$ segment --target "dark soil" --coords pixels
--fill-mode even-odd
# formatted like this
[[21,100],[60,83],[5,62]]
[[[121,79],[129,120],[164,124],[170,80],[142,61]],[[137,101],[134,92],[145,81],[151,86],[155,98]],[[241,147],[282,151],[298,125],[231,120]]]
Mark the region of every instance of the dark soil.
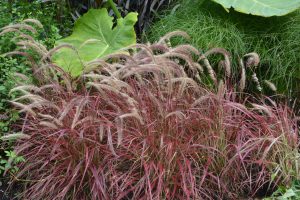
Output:
[[0,177],[0,200],[11,200],[16,199],[16,194],[18,193],[18,189],[17,188],[19,187],[16,187],[12,189],[9,190],[8,187],[9,178],[7,177]]

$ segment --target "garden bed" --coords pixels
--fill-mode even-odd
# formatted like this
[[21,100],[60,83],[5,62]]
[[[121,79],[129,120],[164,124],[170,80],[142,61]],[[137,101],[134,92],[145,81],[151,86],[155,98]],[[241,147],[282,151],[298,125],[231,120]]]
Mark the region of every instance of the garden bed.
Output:
[[262,9],[254,1],[250,13],[263,16],[255,16],[237,12],[246,10],[235,2],[227,12],[222,6],[212,1],[193,0],[125,1],[72,1],[42,2],[33,0],[14,2],[10,1],[0,2],[0,62],[0,175],[7,174],[0,179],[0,195],[1,199],[80,199],[84,200],[109,199],[260,199],[268,200],[278,198],[295,199],[300,198],[299,148],[300,46],[300,11],[291,9],[289,0],[286,0],[284,8],[278,4]]

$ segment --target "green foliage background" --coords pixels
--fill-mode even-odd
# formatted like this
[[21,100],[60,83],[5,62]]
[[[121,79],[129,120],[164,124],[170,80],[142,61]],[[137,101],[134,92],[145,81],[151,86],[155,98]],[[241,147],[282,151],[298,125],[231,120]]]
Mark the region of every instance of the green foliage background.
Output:
[[[232,11],[228,13],[219,5],[211,1],[186,0],[178,2],[179,6],[176,10],[171,10],[164,13],[152,26],[145,38],[147,40],[154,41],[158,38],[171,31],[178,30],[186,31],[191,37],[190,43],[195,46],[204,51],[214,47],[221,47],[226,49],[232,53],[234,62],[245,54],[253,51],[259,53],[261,60],[261,64],[258,73],[259,78],[274,82],[278,89],[279,93],[284,93],[294,97],[300,97],[300,46],[299,42],[300,38],[300,10],[287,16],[266,18],[262,17],[247,15]],[[180,40],[173,40],[172,43],[187,42]],[[235,62],[235,66],[237,69],[237,63]],[[240,70],[235,70],[237,74]]]
[[[49,47],[53,47],[56,40],[60,39],[63,36],[69,34],[73,23],[70,18],[67,17],[68,13],[66,12],[60,13],[58,18],[57,15],[57,4],[51,2],[47,3],[43,3],[36,1],[29,2],[25,1],[14,1],[10,3],[7,1],[0,1],[0,28],[13,23],[19,22],[28,18],[34,18],[40,20],[44,25],[44,31],[41,30],[35,37],[45,45]],[[23,58],[17,56],[12,58],[1,56],[5,53],[14,50],[15,46],[11,40],[14,34],[8,34],[0,37],[0,137],[8,133],[14,132],[16,130],[15,123],[20,117],[18,113],[12,108],[8,102],[11,98],[15,98],[8,92],[16,85],[16,80],[14,74],[16,72],[24,74],[30,78],[31,76],[31,70]],[[11,154],[7,154],[7,152],[11,152],[12,146],[12,142],[0,142],[0,168],[5,166]],[[64,23],[60,23],[63,19]],[[1,169],[0,174],[1,176]]]
[[[67,17],[67,13],[57,18],[57,5],[54,3],[42,3],[37,1],[33,1],[30,3],[23,1],[16,1],[11,4],[7,1],[0,1],[0,27],[3,27],[9,24],[19,22],[28,18],[35,18],[41,21],[44,25],[45,31],[41,31],[38,35],[34,36],[48,47],[53,47],[56,40],[60,39],[64,35],[69,34],[72,26],[72,22],[70,18]],[[24,59],[19,57],[9,58],[1,56],[0,59],[0,114],[3,115],[0,124],[0,136],[10,131],[10,125],[18,119],[18,115],[11,109],[7,101],[12,97],[8,94],[10,90],[15,84],[15,81],[12,75],[17,72],[30,76],[31,69],[25,64]],[[8,34],[9,35],[0,36],[0,55],[13,50],[15,47],[11,39],[14,35]],[[65,24],[59,22],[63,19]]]

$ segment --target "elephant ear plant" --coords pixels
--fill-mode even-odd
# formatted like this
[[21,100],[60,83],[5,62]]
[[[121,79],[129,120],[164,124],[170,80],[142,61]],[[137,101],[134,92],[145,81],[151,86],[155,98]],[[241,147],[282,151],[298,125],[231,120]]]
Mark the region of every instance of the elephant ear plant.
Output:
[[57,42],[57,46],[71,47],[69,48],[62,48],[56,51],[53,57],[54,63],[59,66],[74,77],[81,75],[86,62],[92,61],[93,60],[121,50],[122,48],[136,43],[136,36],[134,30],[134,25],[137,20],[137,13],[130,13],[124,18],[119,18],[115,27],[113,29],[113,17],[110,17],[106,9],[90,9],[89,12],[84,15],[76,21],[72,35]]
[[[36,80],[36,85],[21,84],[11,90],[19,96],[11,102],[24,116],[20,124],[23,135],[17,141],[15,148],[16,153],[23,156],[27,162],[19,164],[20,170],[16,175],[16,180],[24,180],[25,190],[20,194],[19,199],[94,199],[237,199],[241,197],[257,197],[262,191],[271,192],[279,185],[287,185],[298,178],[299,141],[296,117],[287,106],[278,104],[267,98],[258,99],[254,102],[237,94],[247,82],[244,75],[236,85],[231,76],[231,62],[228,52],[222,49],[215,49],[203,54],[190,45],[168,46],[168,40],[175,35],[188,36],[182,32],[168,33],[155,44],[136,44],[126,48],[126,52],[121,52],[84,62],[84,69],[74,78],[71,71],[65,70],[55,64],[55,54],[62,48],[70,45],[63,44],[51,50],[46,50],[26,36],[21,38],[22,43],[18,43],[19,47],[28,47],[15,53],[26,55],[23,50],[30,48],[42,54],[40,60],[30,59]],[[225,74],[222,79],[218,77],[207,57],[212,54],[221,54],[224,58],[218,65]],[[251,53],[241,60],[241,66],[248,67],[258,62],[257,54]],[[209,88],[202,83],[205,77],[209,78],[215,87]],[[24,25],[14,26],[14,31],[21,33]],[[68,59],[73,60],[78,58],[79,54],[72,54]]]
[[296,10],[300,7],[300,0],[212,0],[220,4],[227,10],[231,8],[231,7],[235,10],[239,12],[266,17],[275,16],[280,16],[285,15],[292,12]]

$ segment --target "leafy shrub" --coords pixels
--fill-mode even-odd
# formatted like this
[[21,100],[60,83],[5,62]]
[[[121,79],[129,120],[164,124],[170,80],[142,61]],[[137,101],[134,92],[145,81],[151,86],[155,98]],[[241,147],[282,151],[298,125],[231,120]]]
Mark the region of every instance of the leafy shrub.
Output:
[[[68,25],[63,25],[64,27],[63,31],[60,33],[58,27],[61,26],[55,19],[55,4],[51,3],[46,4],[42,4],[37,1],[31,1],[31,3],[26,2],[22,1],[13,2],[7,1],[0,1],[0,28],[9,23],[17,23],[25,19],[30,18],[35,18],[42,22],[45,26],[44,25],[45,32],[40,32],[35,35],[29,35],[41,43],[49,48],[53,47],[55,42],[62,37],[60,34],[66,35],[68,32]],[[2,55],[0,58],[0,80],[1,84],[0,91],[0,95],[1,99],[0,106],[1,113],[8,109],[6,113],[10,113],[7,102],[10,98],[9,92],[11,88],[15,85],[15,81],[13,75],[16,72],[28,75],[30,74],[30,69],[23,60],[18,58],[12,59],[4,58]],[[0,55],[13,50],[16,46],[12,38],[18,34],[2,35],[1,33],[0,38]],[[69,22],[66,18],[65,21]]]
[[[55,41],[61,38],[60,34],[57,27],[58,23],[54,21],[54,4],[42,5],[36,1],[33,1],[29,4],[22,1],[11,3],[7,1],[0,1],[0,28],[9,23],[19,22],[25,19],[34,17],[42,21],[45,25],[44,27],[46,31],[33,36],[37,40],[45,45],[51,49],[54,45]],[[12,59],[1,56],[0,59],[0,110],[1,117],[0,128],[0,137],[5,133],[9,132],[9,125],[14,122],[18,119],[17,113],[12,110],[8,104],[8,100],[15,97],[9,94],[9,91],[14,87],[17,80],[15,79],[14,74],[17,73],[26,74],[24,75],[30,76],[31,71],[29,67],[24,63],[24,59],[16,57],[17,58]],[[0,35],[0,54],[11,51],[16,47],[14,42],[12,40],[13,34],[8,35]],[[63,34],[65,34],[68,30],[68,26],[65,26]]]
[[0,125],[0,136],[9,131],[9,124],[13,123],[14,122],[18,119],[18,115],[17,112],[14,112],[10,109],[8,109],[9,105],[8,99],[16,97],[9,95],[9,91],[15,86],[15,80],[13,79],[14,73],[19,72],[26,74],[28,73],[28,68],[23,65],[18,65],[16,59],[12,59],[8,58],[0,57],[0,84],[1,82],[0,89],[0,116],[1,120]]
[[[30,74],[30,69],[24,64],[19,64],[17,59],[6,58],[0,56],[0,176],[4,175],[3,174],[4,170],[8,170],[11,174],[12,173],[16,172],[18,168],[16,166],[19,162],[19,157],[14,157],[13,151],[11,150],[12,148],[13,141],[5,141],[5,142],[1,140],[1,136],[7,135],[14,131],[16,131],[16,127],[14,125],[19,119],[19,113],[15,110],[11,106],[8,100],[16,98],[16,94],[10,94],[9,92],[16,84],[19,80],[15,77],[15,73]],[[2,180],[0,184],[1,185]]]
[[[20,165],[17,178],[37,181],[26,181],[21,198],[30,199],[146,199],[150,198],[165,199],[236,199],[242,196],[256,196],[264,187],[270,190],[278,185],[290,183],[298,174],[298,131],[293,113],[285,106],[276,104],[270,99],[252,101],[240,99],[234,90],[235,86],[230,80],[231,65],[226,50],[214,49],[204,54],[199,53],[193,46],[185,45],[169,48],[167,44],[170,37],[178,34],[186,36],[182,31],[169,34],[153,45],[135,45],[139,50],[130,51],[133,55],[123,54],[109,55],[106,60],[96,59],[86,64],[86,69],[82,75],[75,79],[51,62],[51,55],[57,48],[44,53],[49,57],[40,61],[33,67],[39,84],[35,85],[19,85],[11,91],[22,94],[12,102],[20,111],[26,114],[21,124],[23,132],[15,148],[16,154],[24,156],[27,162]],[[219,66],[224,68],[225,76],[223,81],[219,81],[207,58],[210,54],[221,53],[224,57]],[[202,85],[201,78],[206,70],[211,80],[216,87],[213,91]],[[256,54],[253,53],[243,60],[245,67],[257,64]],[[246,80],[243,77],[237,86],[242,90]]]
[[270,198],[264,198],[264,200],[270,200],[274,199],[283,200],[295,200],[299,199],[300,195],[300,185],[299,180],[294,180],[291,186],[292,187],[281,186],[274,192]]
[[[55,42],[63,36],[69,35],[73,23],[70,17],[64,16],[60,16],[64,23],[62,23],[57,19],[55,9],[56,11],[56,5],[54,2],[42,3],[39,1],[35,0],[30,2],[20,1],[14,1],[12,4],[7,1],[0,1],[0,27],[5,26],[10,23],[17,23],[29,18],[33,18],[39,20],[44,26],[45,32],[41,33],[35,38],[50,48],[52,48]],[[2,35],[0,42],[0,52],[1,54],[8,51],[11,51],[14,47],[10,41],[11,37],[3,37]]]
[[14,151],[5,151],[5,156],[9,159],[4,158],[3,159],[1,155],[0,158],[0,174],[1,174],[5,171],[9,171],[13,173],[17,172],[19,170],[17,166],[16,165],[20,163],[25,161],[23,157],[19,156],[18,157]]
[[[45,32],[38,32],[38,34],[29,36],[32,37],[48,47],[52,48],[56,40],[60,39],[61,37],[69,32],[69,28],[68,27],[72,25],[71,21],[67,17],[61,16],[66,24],[61,24],[56,19],[55,8],[55,4],[50,2],[46,4],[41,4],[41,2],[35,1],[11,1],[0,1],[0,28],[9,23],[16,23],[28,18],[37,18],[45,24]],[[13,33],[6,35],[0,35],[0,110],[0,137],[19,131],[17,127],[13,125],[19,120],[19,113],[12,108],[8,101],[12,98],[15,98],[15,94],[9,94],[9,92],[16,84],[19,80],[15,75],[15,73],[20,73],[30,77],[26,82],[31,82],[31,70],[26,60],[20,57],[8,58],[2,56],[3,53],[14,50],[16,46],[11,37],[17,36],[17,34]],[[0,146],[1,168],[5,167],[8,163],[12,164],[11,169],[15,169],[18,162],[10,161],[12,158],[8,152],[13,152],[12,149],[13,141],[0,141]],[[64,27],[60,33],[58,27]],[[0,176],[2,176],[2,168],[0,171]],[[10,170],[11,173],[16,170]]]

